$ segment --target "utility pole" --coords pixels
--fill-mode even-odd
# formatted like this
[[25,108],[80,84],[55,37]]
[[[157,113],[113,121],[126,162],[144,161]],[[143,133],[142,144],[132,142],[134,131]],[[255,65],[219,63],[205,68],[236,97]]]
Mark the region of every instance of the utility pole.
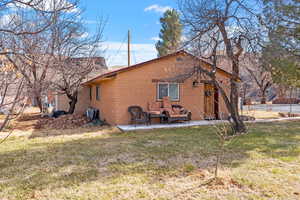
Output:
[[130,66],[130,56],[131,58],[130,53],[130,38],[131,40],[130,35],[130,30],[128,30],[128,66]]

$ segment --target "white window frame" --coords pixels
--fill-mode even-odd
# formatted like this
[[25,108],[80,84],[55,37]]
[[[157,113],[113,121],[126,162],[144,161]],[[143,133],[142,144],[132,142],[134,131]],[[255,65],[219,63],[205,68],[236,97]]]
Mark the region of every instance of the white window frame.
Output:
[[[170,100],[173,101],[180,101],[180,85],[179,83],[171,82],[158,82],[157,85],[157,99],[158,101],[162,101],[163,100],[159,98],[159,85],[162,84],[167,84],[168,86],[168,97],[170,97]],[[177,93],[178,99],[171,99],[170,94],[170,84],[177,84],[178,86],[178,95]]]

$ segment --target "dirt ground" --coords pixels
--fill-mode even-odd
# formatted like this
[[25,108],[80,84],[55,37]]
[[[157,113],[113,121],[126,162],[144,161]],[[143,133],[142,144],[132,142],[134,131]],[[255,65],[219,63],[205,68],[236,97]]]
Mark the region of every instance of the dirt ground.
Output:
[[[39,112],[38,108],[31,107],[26,109],[22,115],[15,119],[11,121],[8,127],[5,131],[4,134],[0,134],[0,138],[4,138],[9,133],[14,136],[28,136],[29,138],[40,137],[56,136],[63,135],[74,135],[78,134],[91,133],[91,132],[99,134],[100,133],[120,132],[120,130],[115,127],[105,126],[84,126],[68,128],[54,128],[52,127],[48,128],[44,126],[40,127],[40,122],[41,120],[45,121],[49,120],[49,121],[54,119],[43,118]],[[61,120],[58,117],[57,121]]]

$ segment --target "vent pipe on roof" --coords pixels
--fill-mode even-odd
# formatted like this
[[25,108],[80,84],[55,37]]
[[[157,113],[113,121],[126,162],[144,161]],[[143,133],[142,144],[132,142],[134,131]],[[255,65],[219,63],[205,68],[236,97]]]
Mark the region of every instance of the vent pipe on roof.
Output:
[[130,35],[130,30],[128,30],[128,68],[131,64],[130,63],[130,56],[131,58],[130,51],[130,38],[131,40]]

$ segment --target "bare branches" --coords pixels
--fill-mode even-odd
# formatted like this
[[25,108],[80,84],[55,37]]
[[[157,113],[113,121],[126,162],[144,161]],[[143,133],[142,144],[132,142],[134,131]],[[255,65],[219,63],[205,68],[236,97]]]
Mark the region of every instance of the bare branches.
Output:
[[5,113],[5,120],[0,122],[0,132],[7,125],[12,118],[12,116],[16,116],[23,104],[24,105],[25,96],[31,93],[36,96],[40,96],[41,92],[49,86],[49,71],[52,62],[49,55],[55,54],[55,43],[48,39],[52,29],[57,25],[57,16],[62,14],[70,16],[74,13],[79,12],[77,0],[65,1],[67,0],[50,0],[46,1],[40,0],[2,0],[0,4],[1,21],[0,26],[0,60],[2,65],[0,69],[0,112]]
[[77,11],[78,4],[77,0],[68,1],[64,0],[50,0],[46,1],[38,0],[12,0],[8,1],[5,1],[0,4],[1,19],[0,30],[1,39],[0,42],[0,53],[3,54],[8,51],[12,51],[6,47],[7,43],[4,38],[10,37],[14,37],[18,38],[24,35],[34,35],[39,34],[48,30],[52,27],[55,22],[56,17],[58,13],[72,13]]
[[75,22],[68,24],[60,24],[53,29],[54,33],[51,38],[55,43],[56,47],[55,54],[52,55],[53,63],[53,69],[56,75],[51,83],[52,87],[60,93],[66,95],[70,101],[69,113],[71,114],[74,112],[77,101],[77,97],[83,81],[87,79],[91,72],[98,71],[98,72],[106,68],[105,63],[102,62],[102,57],[98,57],[101,53],[101,42],[105,20],[100,19],[97,31],[95,35],[86,35],[84,28],[80,22]]
[[24,83],[24,79],[18,76],[15,72],[10,69],[5,69],[6,67],[5,65],[0,72],[0,114],[4,114],[6,118],[2,121],[0,121],[0,132],[3,131],[7,124],[8,124],[12,117],[10,116],[16,115],[22,106],[25,102],[24,103],[25,98],[23,94]]
[[[200,69],[201,72],[206,74],[214,83],[218,87],[227,107],[230,112],[236,127],[237,132],[241,132],[245,131],[245,127],[240,119],[238,111],[238,83],[240,68],[240,59],[243,54],[251,49],[256,51],[258,40],[259,42],[258,19],[257,15],[251,8],[251,1],[227,0],[215,0],[211,1],[199,0],[180,0],[180,9],[183,14],[183,21],[185,24],[191,40],[187,41],[186,46],[199,57],[210,61],[212,68],[210,72],[205,69]],[[224,92],[223,85],[219,83],[215,76],[217,65],[222,64],[222,59],[226,59],[230,61],[231,69],[227,69],[233,74],[230,80],[230,95],[228,95]]]
[[[253,56],[250,56],[244,60],[246,60],[245,67],[246,71],[248,72],[251,78],[257,86],[258,86],[261,98],[261,103],[264,104],[266,103],[266,93],[269,88],[273,85],[271,74],[271,73],[266,70],[261,64],[259,59]],[[251,68],[249,67],[252,66]]]

